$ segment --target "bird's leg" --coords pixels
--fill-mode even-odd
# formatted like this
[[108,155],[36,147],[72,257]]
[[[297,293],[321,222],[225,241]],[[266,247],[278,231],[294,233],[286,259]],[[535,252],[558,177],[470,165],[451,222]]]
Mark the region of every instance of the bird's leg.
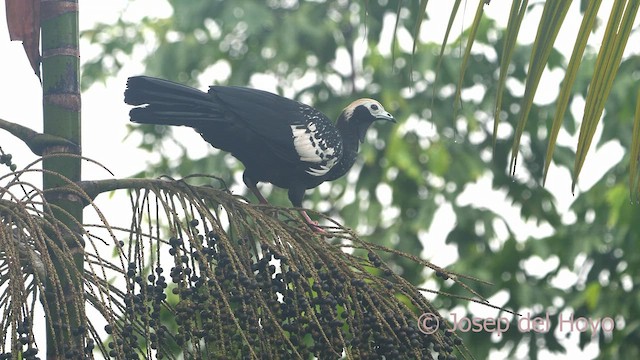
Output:
[[256,186],[252,186],[254,187],[249,187],[249,188],[251,191],[258,199],[261,204],[268,204],[268,201],[265,199]]
[[309,226],[316,232],[317,232],[321,234],[325,234],[327,233],[324,229],[320,227],[318,222],[317,221],[313,221],[304,210],[299,211]]
[[268,204],[268,202],[260,192],[256,185],[257,185],[257,182],[253,181],[247,174],[245,171],[243,174],[243,181],[248,188],[257,198],[261,204]]
[[[288,192],[289,199],[294,206],[298,208],[302,208],[302,200],[304,196],[305,189],[302,187],[291,187]],[[301,210],[300,212],[306,223],[317,233],[326,234],[327,232],[318,225],[318,222],[312,220],[304,210]]]

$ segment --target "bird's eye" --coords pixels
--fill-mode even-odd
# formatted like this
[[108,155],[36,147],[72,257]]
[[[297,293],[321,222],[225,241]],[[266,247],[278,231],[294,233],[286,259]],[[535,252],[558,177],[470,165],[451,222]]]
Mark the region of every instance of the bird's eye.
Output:
[[379,109],[378,105],[374,104],[372,104],[370,108],[375,111]]

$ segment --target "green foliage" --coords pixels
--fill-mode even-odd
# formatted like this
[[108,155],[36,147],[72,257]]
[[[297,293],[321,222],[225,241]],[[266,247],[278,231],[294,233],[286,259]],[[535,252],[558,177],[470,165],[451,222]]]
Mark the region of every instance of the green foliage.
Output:
[[[499,62],[507,35],[491,21],[481,21],[475,41],[497,53],[473,49],[462,84],[462,106],[453,119],[455,92],[463,57],[459,50],[466,33],[447,51],[433,83],[440,44],[418,43],[413,55],[395,43],[392,53],[383,49],[381,35],[384,15],[414,9],[408,2],[388,1],[384,7],[375,2],[325,1],[171,1],[175,13],[169,19],[146,19],[140,24],[119,23],[117,27],[105,26],[101,42],[108,56],[122,52],[129,54],[139,41],[137,36],[109,36],[118,26],[124,34],[151,33],[158,45],[146,61],[148,74],[196,85],[197,77],[221,62],[229,66],[230,74],[216,74],[228,84],[248,85],[255,74],[270,74],[279,90],[310,103],[334,118],[351,99],[364,96],[379,99],[401,122],[396,128],[378,127],[362,148],[359,163],[347,177],[308,193],[306,207],[327,209],[326,214],[367,236],[371,242],[393,246],[408,253],[432,255],[430,241],[422,235],[440,225],[433,222],[437,209],[449,203],[455,215],[455,225],[445,241],[456,246],[459,257],[452,269],[493,282],[492,288],[477,283],[471,287],[487,297],[506,291],[509,295],[504,306],[518,312],[551,313],[552,323],[557,324],[557,314],[564,311],[595,319],[608,316],[619,320],[612,336],[580,334],[580,347],[596,341],[602,358],[638,358],[635,344],[639,340],[640,312],[635,274],[640,271],[638,209],[630,203],[626,189],[628,154],[612,167],[593,187],[577,194],[567,214],[560,211],[554,195],[541,186],[547,142],[555,105],[531,104],[530,121],[522,123],[525,136],[518,154],[519,166],[515,178],[508,176],[510,147],[523,100],[510,83],[524,84],[532,47],[518,45],[512,50],[506,88],[501,99],[501,128],[493,149],[492,136]],[[600,145],[614,140],[630,149],[637,88],[638,56],[623,59],[605,108]],[[551,235],[528,237],[505,221],[507,214],[497,213],[478,204],[459,204],[459,196],[467,187],[490,173],[493,189],[505,194],[520,218],[553,228]],[[549,351],[562,352],[564,334],[537,334],[509,331],[496,340],[487,333],[461,333],[475,357],[484,359],[492,349],[510,349],[512,356],[519,344],[529,345],[531,359],[540,356],[537,343],[541,341]],[[190,159],[182,155],[177,163],[164,160],[147,170],[147,174],[185,175],[192,172],[212,173],[230,180],[232,171],[240,171],[240,167],[228,168],[222,154],[213,153],[205,159]],[[588,46],[568,102],[586,97],[596,59],[593,51]],[[382,258],[411,282],[426,282],[432,275],[415,263],[387,255]],[[559,144],[553,154],[553,163],[562,170],[572,170],[575,148]],[[161,141],[172,141],[167,128],[135,127],[153,136],[143,144],[146,149],[156,152]],[[114,69],[90,62],[87,81],[97,80]],[[544,276],[524,266],[532,258],[550,263]],[[561,126],[568,134],[577,134],[575,114],[566,113]],[[564,67],[567,62],[557,50],[551,50],[549,68]],[[413,34],[416,18],[401,16],[398,27]],[[453,308],[458,302],[438,296],[441,307]],[[556,183],[557,170],[551,169],[546,183]],[[283,192],[275,190],[271,198],[282,204]],[[459,294],[459,290],[444,285],[441,290]],[[309,75],[303,86],[296,81]],[[355,194],[356,201],[342,200]]]

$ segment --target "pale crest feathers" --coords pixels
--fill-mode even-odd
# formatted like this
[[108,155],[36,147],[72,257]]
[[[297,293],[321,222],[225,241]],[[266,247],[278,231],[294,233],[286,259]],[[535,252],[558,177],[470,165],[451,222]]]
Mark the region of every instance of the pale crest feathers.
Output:
[[[376,105],[378,109],[377,111],[386,112],[381,104],[377,101],[373,99],[367,98],[363,98],[356,100],[351,103],[343,110],[344,118],[345,120],[349,120],[351,118],[356,107],[360,105],[364,105],[366,107],[372,112],[371,105]],[[371,113],[374,115],[376,114]]]

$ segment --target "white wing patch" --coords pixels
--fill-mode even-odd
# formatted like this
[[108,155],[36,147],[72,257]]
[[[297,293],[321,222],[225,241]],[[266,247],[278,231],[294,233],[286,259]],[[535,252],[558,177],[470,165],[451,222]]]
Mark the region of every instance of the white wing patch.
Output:
[[327,166],[320,165],[319,168],[310,168],[307,170],[305,172],[311,175],[316,176],[321,176],[325,175],[329,170],[330,172],[331,167]]
[[316,153],[317,149],[313,141],[314,137],[310,134],[310,130],[306,127],[298,125],[293,125],[295,126],[291,126],[294,143],[294,146],[299,156],[301,161],[310,162],[321,162],[322,158]]
[[298,154],[301,161],[315,164],[309,167],[305,172],[314,176],[322,176],[329,172],[338,160],[333,147],[328,146],[327,142],[323,139],[318,137],[317,128],[314,123],[291,125],[292,135],[294,146]]

